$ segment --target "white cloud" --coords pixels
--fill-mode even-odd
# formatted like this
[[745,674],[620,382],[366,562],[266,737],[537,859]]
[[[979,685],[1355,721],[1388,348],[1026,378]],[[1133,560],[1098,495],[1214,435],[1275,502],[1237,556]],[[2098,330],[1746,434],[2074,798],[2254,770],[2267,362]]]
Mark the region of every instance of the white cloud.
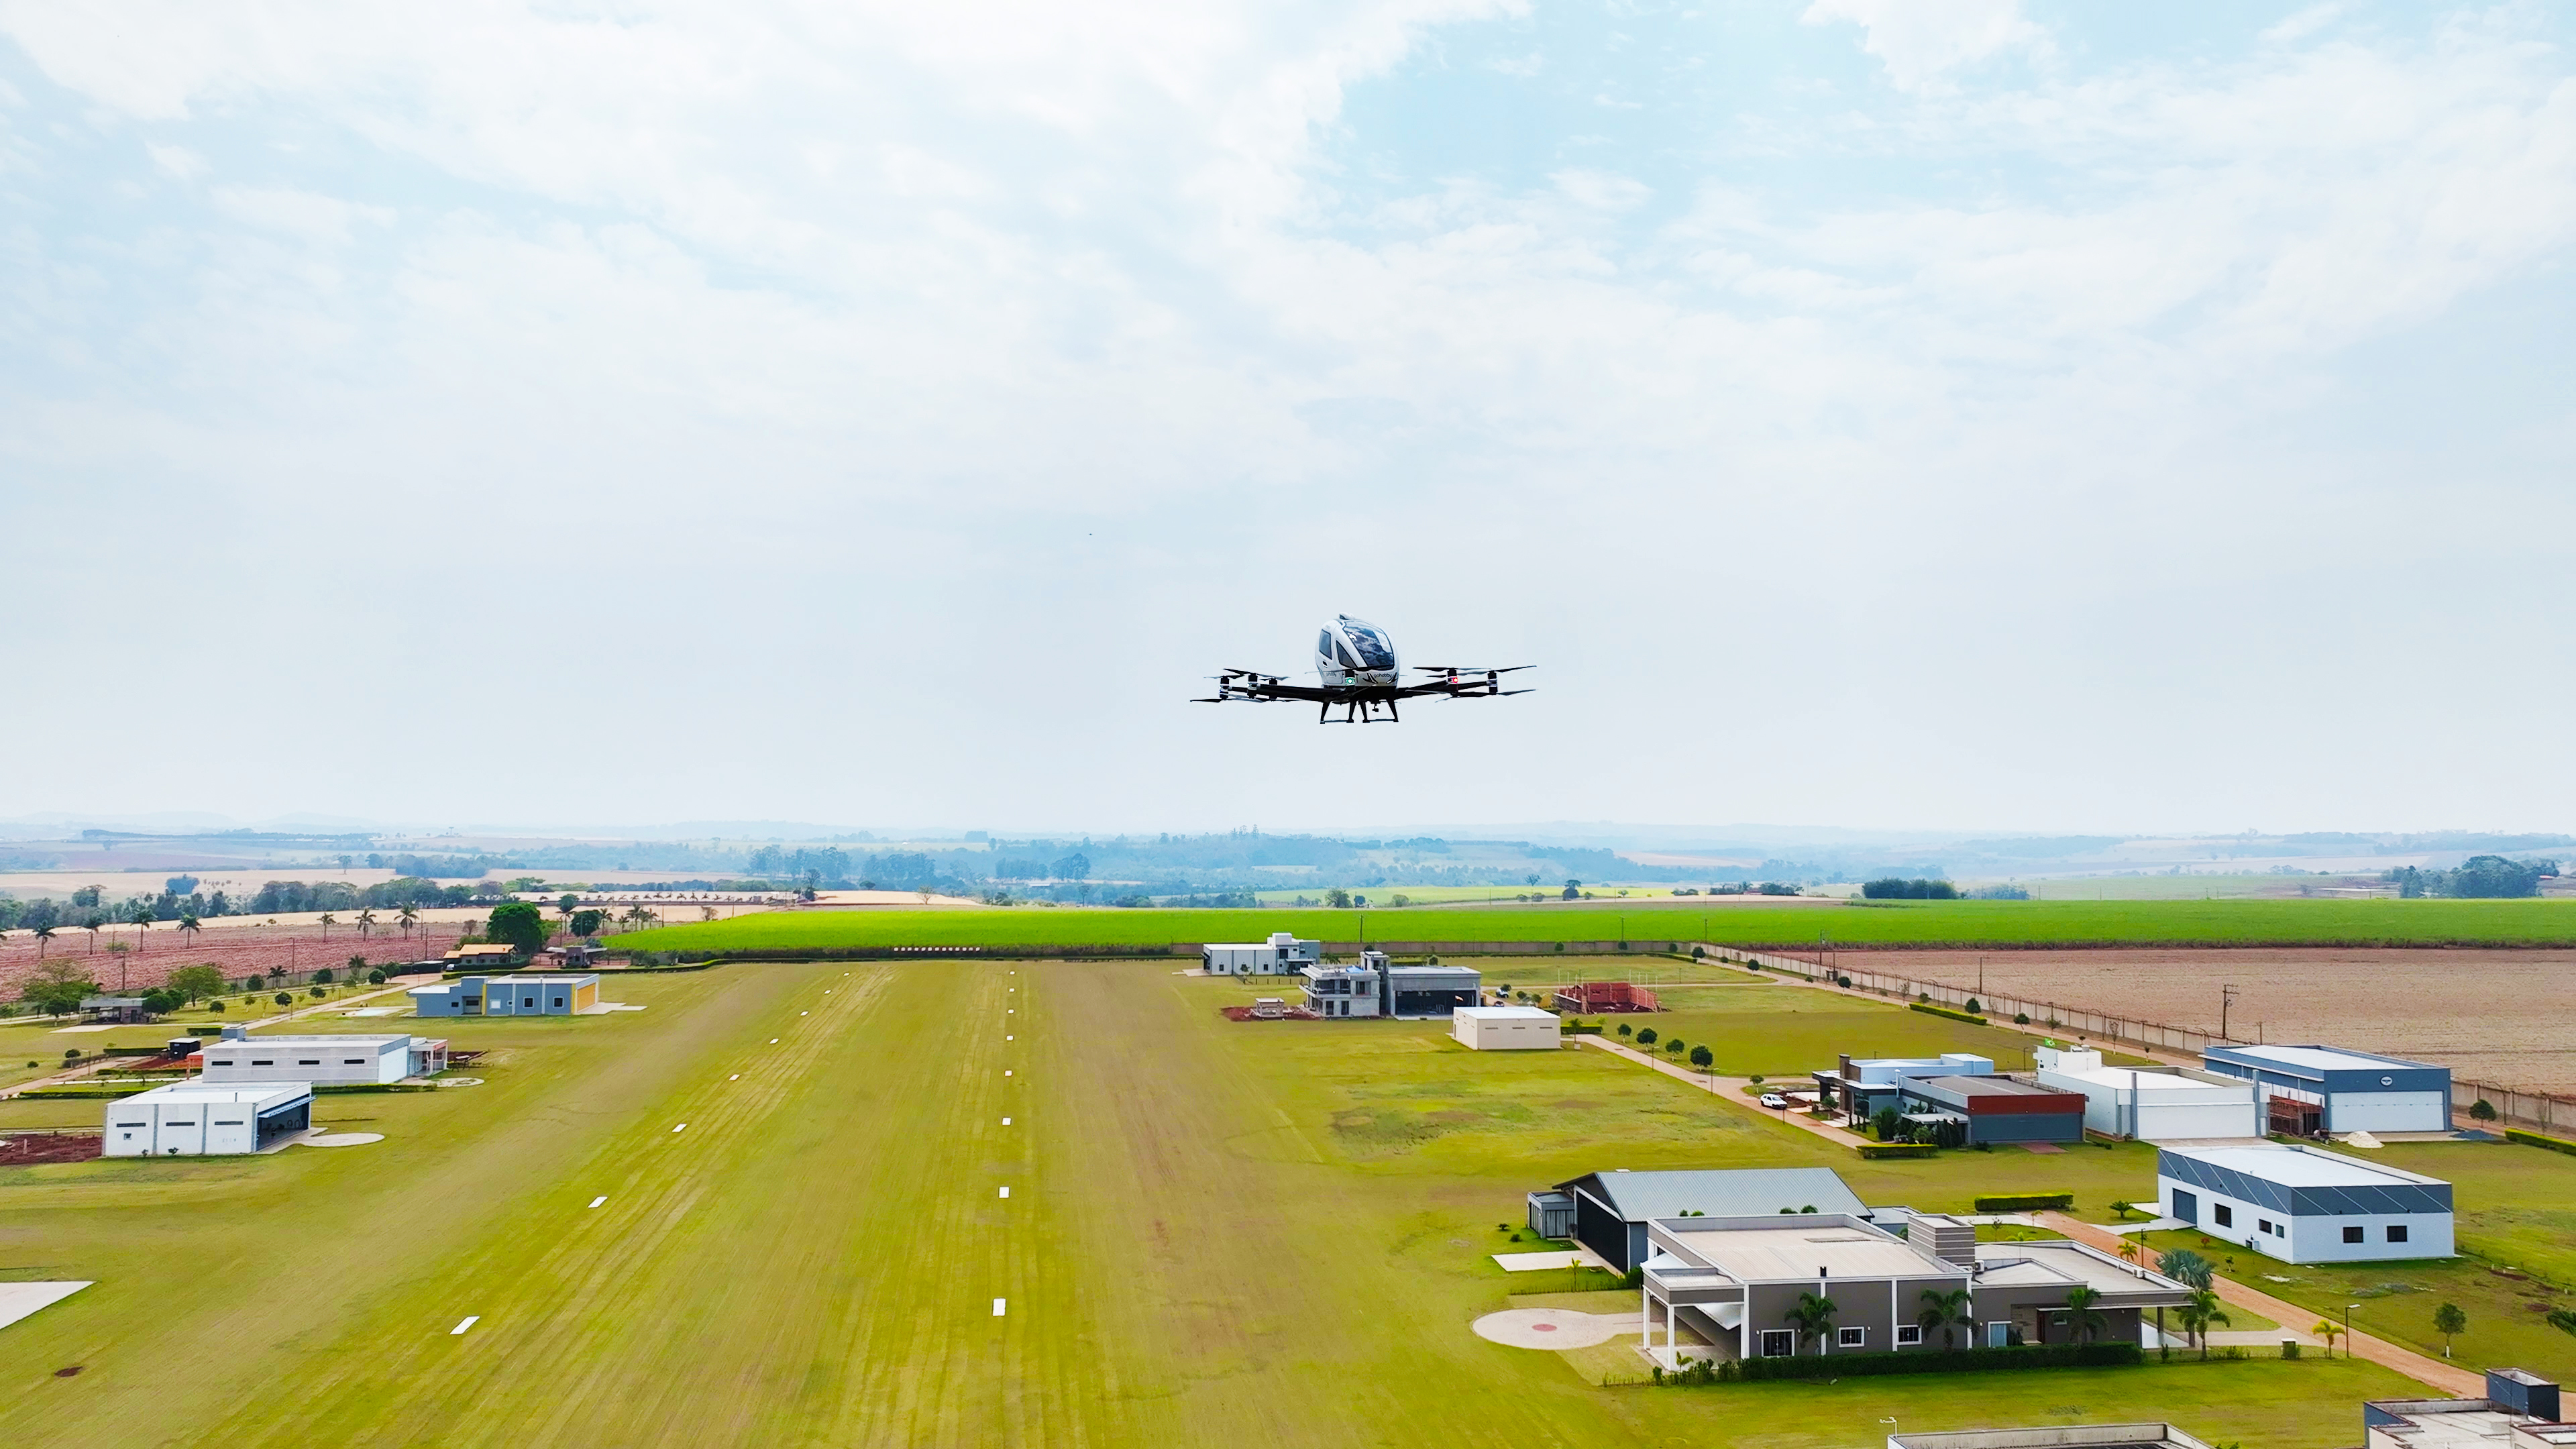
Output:
[[2022,15],[2020,0],[1812,0],[1802,17],[1806,24],[1854,23],[1864,30],[1863,49],[1880,60],[1893,84],[1903,91],[1921,91],[1945,84],[1950,73],[2013,51],[2044,57],[2051,47],[2047,31]]

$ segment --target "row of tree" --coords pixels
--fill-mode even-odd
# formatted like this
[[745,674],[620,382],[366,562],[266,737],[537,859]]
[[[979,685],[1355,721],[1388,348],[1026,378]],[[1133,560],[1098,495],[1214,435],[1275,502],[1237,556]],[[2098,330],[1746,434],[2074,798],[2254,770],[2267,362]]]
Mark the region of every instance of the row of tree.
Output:
[[2559,875],[2556,861],[2518,861],[2495,855],[2478,855],[2449,871],[2403,867],[2387,871],[2382,878],[2398,885],[2400,897],[2503,898],[2527,898],[2540,894],[2540,882]]

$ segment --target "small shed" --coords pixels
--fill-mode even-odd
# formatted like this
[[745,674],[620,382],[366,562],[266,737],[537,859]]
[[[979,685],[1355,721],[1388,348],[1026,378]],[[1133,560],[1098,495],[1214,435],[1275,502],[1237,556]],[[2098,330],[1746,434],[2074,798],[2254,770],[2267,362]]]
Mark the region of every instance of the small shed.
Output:
[[1561,1046],[1560,1019],[1552,1013],[1530,1006],[1506,1006],[1502,1007],[1458,1007],[1452,1013],[1454,1039],[1473,1050],[1555,1050]]
[[1554,1190],[1531,1191],[1527,1196],[1527,1218],[1529,1230],[1542,1239],[1560,1240],[1571,1239],[1575,1234],[1576,1202],[1570,1193]]

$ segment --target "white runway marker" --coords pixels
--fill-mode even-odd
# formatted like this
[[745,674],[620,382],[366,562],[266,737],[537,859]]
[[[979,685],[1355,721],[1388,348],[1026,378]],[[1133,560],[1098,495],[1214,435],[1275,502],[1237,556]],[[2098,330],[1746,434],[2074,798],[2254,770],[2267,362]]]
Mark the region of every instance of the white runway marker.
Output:
[[778,1044],[779,1039],[774,1038],[770,1040],[770,1044]]
[[735,1074],[729,1077],[729,1081],[734,1081],[739,1079],[739,1074]]
[[999,1193],[1000,1198],[1007,1199],[1010,1197],[1010,1189],[1008,1185],[1000,1186]]
[[810,1014],[810,1012],[800,1011],[800,1017],[805,1016]]
[[1006,1069],[1004,1073],[1006,1077],[1013,1075],[1011,1071]]
[[467,1332],[479,1319],[479,1315],[465,1317],[456,1327],[451,1330],[451,1336],[461,1335]]
[[606,1196],[602,1195],[594,1198],[589,1205],[590,1209],[595,1209],[603,1205],[607,1200]]
[[676,1125],[672,1130],[674,1134],[684,1131],[688,1124],[684,1122]]
[[1006,1299],[996,1297],[993,1301],[993,1316],[998,1317],[1005,1316]]
[[1001,1119],[1001,1125],[1007,1126],[1011,1124],[1012,1119],[1006,1116]]
[[1015,1037],[1006,1034],[1006,1042],[1015,1040]]

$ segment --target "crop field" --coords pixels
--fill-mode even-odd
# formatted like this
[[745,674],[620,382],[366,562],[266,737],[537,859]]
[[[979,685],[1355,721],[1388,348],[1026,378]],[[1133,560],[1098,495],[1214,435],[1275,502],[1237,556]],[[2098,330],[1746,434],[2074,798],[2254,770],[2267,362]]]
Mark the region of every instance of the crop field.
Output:
[[1821,936],[1843,947],[1958,946],[2008,949],[2058,944],[2576,947],[2576,900],[2325,900],[1918,902],[1789,907],[1737,905],[1695,908],[1688,900],[1405,910],[1173,910],[1026,906],[969,910],[761,913],[619,935],[610,944],[634,949],[726,952],[905,945],[973,945],[985,947],[1146,946],[1261,939],[1274,930],[1330,941],[1577,941],[1626,939],[1645,945],[1700,939],[1738,945],[1813,948]]
[[[2019,951],[1985,955],[1982,975],[1989,994],[2010,994],[2215,1032],[2222,984],[2238,989],[2228,1020],[2237,1037],[2282,1042],[2327,1042],[2447,1065],[2461,1076],[2542,1091],[2576,1092],[2576,951],[2395,949],[2391,950]],[[1870,952],[1865,963],[1871,968],[1974,989],[1980,977],[1977,952]]]
[[277,926],[233,924],[184,935],[167,921],[142,932],[129,925],[104,927],[95,941],[82,928],[65,927],[41,947],[29,931],[14,931],[0,945],[0,1000],[15,1000],[19,986],[41,961],[70,960],[111,991],[139,994],[159,986],[175,969],[211,963],[230,981],[273,972],[309,973],[324,966],[343,973],[354,956],[381,967],[433,958],[453,948],[469,926],[458,920],[428,922],[405,934],[391,924],[388,911],[378,928],[363,935],[347,924],[326,928],[310,922]]
[[[11,1444],[502,1444],[1271,1445],[1714,1442],[1803,1448],[1874,1442],[1890,1414],[1917,1428],[2168,1416],[2190,1429],[2295,1449],[2349,1442],[2358,1399],[2406,1391],[2368,1364],[2252,1362],[1968,1378],[1667,1389],[1602,1387],[1574,1356],[1486,1344],[1466,1326],[1522,1289],[1492,1264],[1529,1188],[1600,1166],[1837,1165],[1866,1199],[1960,1208],[1978,1191],[2072,1188],[2082,1201],[2143,1180],[2143,1150],[1856,1163],[1836,1147],[1595,1050],[1474,1055],[1443,1041],[1439,1023],[1228,1023],[1217,1012],[1242,983],[1179,977],[1154,962],[756,963],[617,983],[642,1014],[448,1024],[459,1046],[488,1048],[476,1088],[322,1099],[326,1124],[385,1134],[382,1143],[244,1159],[125,1161],[0,1169],[0,1260],[11,1278],[95,1278],[97,1286],[0,1332],[0,1439]],[[0,1108],[58,1117],[90,1103]]]

